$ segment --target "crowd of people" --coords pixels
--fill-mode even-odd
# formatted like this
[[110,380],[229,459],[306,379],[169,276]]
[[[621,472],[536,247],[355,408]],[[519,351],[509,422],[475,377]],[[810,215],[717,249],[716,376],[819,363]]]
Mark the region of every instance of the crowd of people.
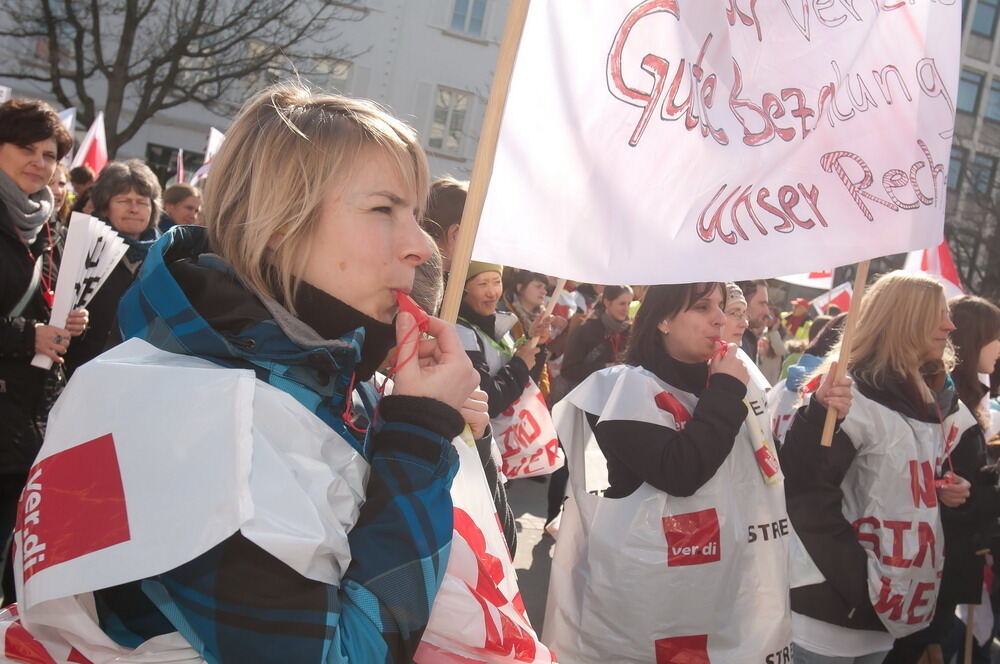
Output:
[[[375,104],[284,84],[251,99],[230,127],[203,191],[182,182],[165,189],[142,160],[112,161],[98,173],[63,165],[74,143],[52,108],[37,100],[15,99],[0,105],[0,533],[4,546],[3,602],[13,603],[24,584],[24,559],[12,553],[22,491],[44,442],[49,413],[70,380],[86,385],[87,366],[133,340],[222,369],[247,372],[318,424],[316,440],[293,451],[337,479],[353,477],[354,467],[331,465],[333,448],[364,464],[366,476],[346,503],[311,503],[327,542],[306,544],[310,556],[336,558],[332,577],[304,573],[274,539],[239,530],[211,539],[176,563],[92,592],[87,614],[115,657],[173,633],[207,662],[411,662],[417,652],[447,565],[453,536],[450,488],[459,461],[451,442],[468,433],[485,475],[498,524],[512,558],[518,539],[498,433],[525,399],[540,402],[567,460],[548,476],[547,530],[557,539],[543,641],[565,662],[915,663],[935,649],[948,661],[965,643],[955,607],[989,601],[993,549],[1000,546],[1000,482],[996,471],[1000,401],[1000,308],[972,294],[946,300],[942,286],[929,276],[894,271],[874,280],[856,313],[853,346],[841,356],[847,312],[814,312],[803,298],[772,307],[767,280],[659,285],[557,283],[554,276],[474,260],[466,270],[457,326],[436,318],[460,229],[468,184],[448,177],[432,181],[417,133]],[[56,327],[48,321],[71,213],[93,214],[121,236],[128,249],[90,303]],[[214,408],[177,393],[169,406],[178,416]],[[607,482],[593,489],[585,468],[603,458]],[[315,495],[299,476],[281,491]],[[266,408],[254,401],[253,426],[265,429]],[[37,352],[55,361],[50,371],[30,364]],[[988,641],[975,644],[974,661],[988,661]],[[829,445],[821,444],[829,412],[836,422]],[[408,294],[428,316],[400,304]],[[143,385],[131,385],[130,399],[143,400]],[[273,441],[279,458],[293,447]]]

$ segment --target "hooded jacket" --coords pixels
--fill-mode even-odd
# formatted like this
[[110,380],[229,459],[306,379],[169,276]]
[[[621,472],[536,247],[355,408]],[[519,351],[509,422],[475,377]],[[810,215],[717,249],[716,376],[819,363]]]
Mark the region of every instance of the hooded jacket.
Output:
[[152,247],[133,287],[124,296],[117,314],[123,338],[138,337],[165,351],[203,358],[223,367],[251,369],[258,379],[290,395],[353,446],[371,466],[364,503],[348,539],[352,559],[338,587],[304,577],[238,532],[184,565],[151,578],[94,593],[101,626],[119,645],[134,646],[158,635],[179,631],[209,662],[410,662],[419,642],[445,568],[452,531],[450,487],[457,459],[450,441],[464,427],[456,409],[429,398],[390,396],[378,403],[376,417],[373,394],[362,395],[369,406],[352,423],[360,429],[375,421],[368,435],[352,435],[344,421],[345,399],[355,378],[359,384],[373,373],[391,342],[391,328],[306,285],[296,307],[312,325],[294,317],[279,303],[251,295],[221,259],[209,253],[204,228],[178,227]]

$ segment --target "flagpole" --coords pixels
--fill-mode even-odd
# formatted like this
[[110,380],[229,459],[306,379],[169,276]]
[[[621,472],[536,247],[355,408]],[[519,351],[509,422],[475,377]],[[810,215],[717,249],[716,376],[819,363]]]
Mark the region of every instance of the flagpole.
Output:
[[452,323],[456,321],[464,287],[465,280],[493,168],[500,127],[518,49],[529,6],[531,0],[512,0],[508,13],[490,93],[471,176],[469,190],[450,266],[450,270],[440,315],[443,320]]
[[[845,324],[835,378],[839,380],[845,376],[852,351],[855,330],[865,292],[870,264],[868,259],[857,264],[857,271],[854,282],[851,304]],[[822,447],[831,447],[837,417],[837,413],[835,409],[828,407],[821,442]]]

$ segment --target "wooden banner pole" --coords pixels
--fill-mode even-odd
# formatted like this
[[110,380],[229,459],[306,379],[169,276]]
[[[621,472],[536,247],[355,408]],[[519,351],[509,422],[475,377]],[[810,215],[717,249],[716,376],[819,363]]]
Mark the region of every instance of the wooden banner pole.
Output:
[[512,0],[508,13],[490,93],[470,180],[469,190],[451,262],[449,276],[439,318],[451,323],[456,322],[472,251],[492,172],[501,122],[518,49],[529,6],[530,0]]
[[[840,379],[845,376],[852,350],[854,333],[863,299],[869,271],[870,261],[866,260],[858,263],[853,289],[850,308],[847,316],[837,365],[836,378]],[[827,413],[820,445],[827,448],[831,445],[837,418],[836,410],[829,408]]]
[[[560,297],[564,290],[567,279],[563,278],[558,278],[554,291],[542,315],[545,316],[549,316],[553,313],[554,309],[557,304]],[[533,347],[537,346],[540,338],[536,336],[531,338],[529,342],[532,348]]]

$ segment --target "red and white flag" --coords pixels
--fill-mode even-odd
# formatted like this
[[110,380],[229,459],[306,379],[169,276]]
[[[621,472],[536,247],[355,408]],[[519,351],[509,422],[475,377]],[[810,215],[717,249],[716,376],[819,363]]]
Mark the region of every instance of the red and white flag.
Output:
[[779,280],[787,283],[812,288],[827,290],[833,287],[833,270],[818,271],[788,275],[776,278]]
[[826,314],[830,306],[837,306],[843,312],[849,311],[852,299],[853,289],[850,283],[846,282],[817,297],[810,302],[813,307],[821,313]]
[[225,137],[222,132],[213,127],[210,129],[207,141],[204,161],[201,167],[196,171],[191,179],[191,184],[196,185],[201,180],[207,177],[209,172],[212,159],[221,147]]
[[103,111],[99,112],[80,145],[70,167],[89,166],[95,174],[99,174],[108,162],[108,154]]
[[963,294],[964,290],[947,241],[943,240],[937,247],[909,252],[905,260],[903,268],[906,271],[923,273],[934,278],[941,283],[944,288],[946,297],[951,298]]

